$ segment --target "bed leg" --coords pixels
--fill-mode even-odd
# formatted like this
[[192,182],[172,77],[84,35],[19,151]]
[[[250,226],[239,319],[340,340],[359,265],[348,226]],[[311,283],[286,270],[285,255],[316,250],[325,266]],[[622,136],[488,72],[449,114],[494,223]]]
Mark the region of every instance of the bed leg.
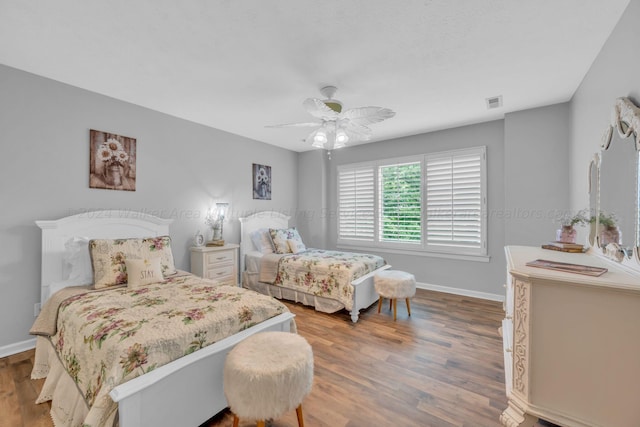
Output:
[[350,315],[351,313],[351,319],[353,323],[356,323],[358,321],[359,315],[359,309],[358,311],[355,307],[351,310]]

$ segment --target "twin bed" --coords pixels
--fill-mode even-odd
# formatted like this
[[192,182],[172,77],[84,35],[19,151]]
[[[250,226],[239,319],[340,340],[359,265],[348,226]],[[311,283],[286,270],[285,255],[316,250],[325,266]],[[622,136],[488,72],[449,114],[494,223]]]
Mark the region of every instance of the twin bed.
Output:
[[[353,270],[331,264],[330,280],[292,280],[307,288],[289,288],[259,281],[260,273],[250,269],[242,274],[246,286],[260,292],[220,284],[162,266],[166,274],[160,281],[148,280],[133,287],[134,280],[99,289],[95,286],[78,286],[87,279],[87,262],[92,262],[95,271],[101,253],[109,255],[103,265],[106,270],[115,268],[107,260],[118,260],[120,249],[131,242],[144,242],[146,250],[163,252],[170,240],[162,240],[159,236],[168,236],[171,221],[132,211],[95,211],[72,216],[53,221],[36,221],[42,232],[42,311],[31,332],[37,336],[36,354],[32,378],[47,378],[37,402],[52,400],[51,414],[56,426],[154,426],[199,425],[228,406],[222,387],[222,369],[226,355],[238,342],[255,333],[270,330],[295,332],[294,316],[283,304],[268,295],[300,301],[324,311],[349,310],[353,321],[357,321],[359,311],[378,300],[372,282],[375,271],[390,267],[379,260],[369,267]],[[245,258],[255,263],[261,258],[249,236],[262,228],[288,228],[288,217],[275,212],[263,212],[242,219],[241,271],[245,270]],[[334,302],[327,293],[313,291],[311,284],[330,282],[335,289],[347,289]],[[100,252],[93,246],[92,261],[82,249],[89,239],[116,239],[100,241]],[[339,288],[337,283],[344,274],[352,279]],[[279,257],[297,258],[304,254],[290,254]],[[314,262],[303,262],[307,271]]]
[[373,278],[377,272],[390,268],[383,258],[374,255],[310,249],[297,253],[282,253],[274,254],[269,251],[261,251],[257,241],[256,234],[268,230],[288,230],[289,216],[273,211],[263,211],[240,219],[241,228],[240,256],[243,287],[281,299],[291,300],[315,307],[317,311],[332,313],[345,308],[349,312],[354,323],[358,321],[359,311],[368,307],[379,299],[373,284]]

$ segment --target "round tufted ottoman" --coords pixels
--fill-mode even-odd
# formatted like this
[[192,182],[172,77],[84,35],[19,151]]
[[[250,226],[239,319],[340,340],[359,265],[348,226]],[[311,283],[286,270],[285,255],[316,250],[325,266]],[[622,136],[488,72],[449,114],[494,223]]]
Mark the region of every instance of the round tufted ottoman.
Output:
[[378,313],[380,314],[383,298],[389,298],[393,308],[393,317],[395,322],[397,316],[397,299],[402,298],[406,299],[406,304],[409,317],[410,315],[410,299],[415,295],[416,289],[416,284],[414,275],[403,271],[395,270],[385,270],[374,275],[374,285],[376,290],[379,295]]
[[265,420],[279,417],[283,413],[296,408],[299,427],[304,427],[301,402],[311,390],[313,379],[313,357],[312,348],[304,338],[294,333],[284,332],[261,332],[249,337],[235,346],[228,354],[224,365],[223,378],[224,391],[230,408],[234,415],[234,427],[238,427],[239,417],[256,420],[259,427],[265,425]]

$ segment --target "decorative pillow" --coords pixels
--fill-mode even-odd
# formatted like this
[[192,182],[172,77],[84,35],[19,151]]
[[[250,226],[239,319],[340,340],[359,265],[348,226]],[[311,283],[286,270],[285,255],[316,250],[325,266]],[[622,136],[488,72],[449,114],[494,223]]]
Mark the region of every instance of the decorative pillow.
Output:
[[127,283],[127,273],[125,259],[147,259],[155,257],[159,257],[162,272],[165,277],[176,273],[171,247],[171,241],[169,236],[158,236],[160,237],[121,239],[94,239],[89,242],[89,249],[91,256],[94,278],[94,287],[98,289]]
[[161,261],[159,257],[154,258],[136,259],[126,259],[125,262],[129,288],[135,288],[154,283],[160,282],[164,280],[161,267]]
[[303,242],[292,239],[288,239],[287,241],[288,247],[289,245],[290,250],[293,254],[297,254],[306,251],[306,247]]
[[274,247],[274,252],[280,254],[287,253],[291,253],[291,250],[287,241],[288,240],[294,240],[298,243],[303,244],[302,240],[298,232],[295,228],[290,228],[288,229],[269,229],[270,234]]
[[268,228],[262,228],[250,233],[250,237],[253,243],[257,250],[264,254],[269,254],[274,252],[273,246],[270,234]]
[[91,284],[93,280],[92,264],[88,247],[89,243],[89,239],[85,237],[72,237],[65,242],[65,252],[63,257],[68,273],[64,275],[69,286]]

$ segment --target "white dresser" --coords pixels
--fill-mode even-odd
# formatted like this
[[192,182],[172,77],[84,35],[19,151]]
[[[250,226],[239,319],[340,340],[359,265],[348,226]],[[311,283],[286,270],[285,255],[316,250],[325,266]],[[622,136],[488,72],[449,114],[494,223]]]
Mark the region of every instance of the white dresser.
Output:
[[[556,252],[534,247],[510,246],[505,248],[507,263],[507,274],[505,312],[502,329],[504,347],[505,375],[508,404],[500,419],[504,426],[533,426],[538,417],[563,426],[640,427],[640,276],[634,272],[594,255]],[[607,268],[608,272],[599,277],[594,277],[525,266],[535,259],[542,259]]]
[[224,246],[196,247],[191,247],[191,273],[207,279],[211,279],[233,285],[237,287],[238,281],[238,251],[239,245],[235,244],[225,244]]

